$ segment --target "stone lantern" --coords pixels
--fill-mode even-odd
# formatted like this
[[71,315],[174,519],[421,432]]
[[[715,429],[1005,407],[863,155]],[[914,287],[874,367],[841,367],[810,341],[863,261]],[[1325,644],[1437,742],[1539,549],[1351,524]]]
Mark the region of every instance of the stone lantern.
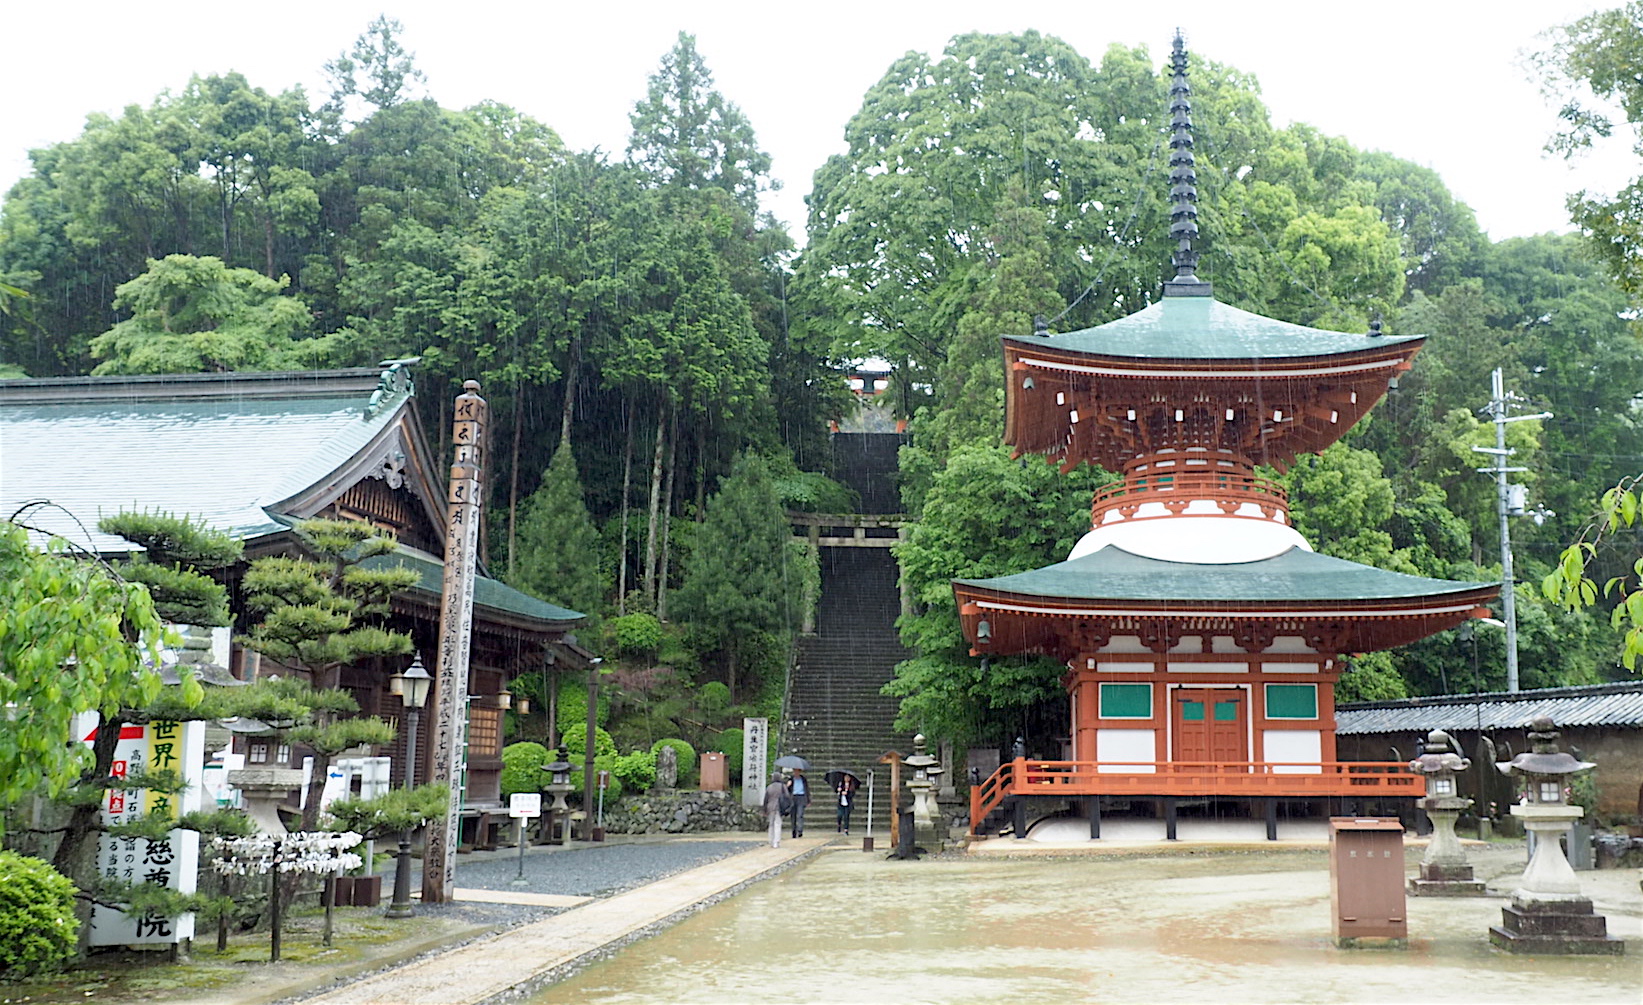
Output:
[[555,841],[556,826],[563,822],[568,832],[569,813],[565,797],[574,787],[570,780],[570,773],[575,767],[567,761],[559,760],[542,766],[542,769],[550,774],[551,780],[543,789],[552,796],[552,802],[548,808],[544,834],[548,843],[566,843],[569,834],[561,833]]
[[1431,730],[1428,735],[1423,753],[1408,763],[1408,770],[1427,776],[1427,795],[1420,803],[1433,822],[1433,835],[1419,868],[1419,877],[1409,880],[1409,892],[1417,896],[1470,895],[1483,893],[1485,884],[1474,879],[1473,870],[1455,832],[1455,825],[1458,815],[1471,806],[1472,801],[1459,795],[1456,773],[1467,769],[1472,762],[1456,753],[1454,740],[1443,730]]
[[906,785],[912,792],[912,808],[914,820],[914,843],[937,853],[944,848],[945,827],[941,824],[941,812],[935,798],[935,781],[943,772],[938,759],[928,754],[924,734],[914,736],[914,753],[902,762],[913,770],[913,775]]
[[1595,764],[1581,761],[1558,748],[1559,735],[1550,718],[1541,715],[1530,724],[1530,751],[1496,767],[1503,773],[1519,777],[1523,799],[1510,810],[1534,837],[1534,850],[1510,905],[1502,909],[1503,923],[1490,929],[1490,941],[1499,948],[1518,953],[1563,954],[1623,954],[1625,941],[1607,936],[1605,917],[1594,913],[1590,899],[1581,894],[1578,878],[1564,855],[1560,840],[1585,811],[1566,802],[1565,787],[1574,775],[1590,770]]

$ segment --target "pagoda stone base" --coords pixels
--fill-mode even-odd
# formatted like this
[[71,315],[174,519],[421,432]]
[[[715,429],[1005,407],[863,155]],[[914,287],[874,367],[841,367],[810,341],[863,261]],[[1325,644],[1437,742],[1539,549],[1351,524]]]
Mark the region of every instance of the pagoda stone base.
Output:
[[1530,905],[1514,898],[1514,903],[1502,909],[1503,924],[1490,927],[1490,941],[1497,947],[1514,953],[1548,955],[1623,955],[1626,942],[1607,935],[1606,918],[1593,912],[1591,901],[1584,898]]
[[1414,896],[1466,896],[1483,895],[1486,883],[1474,879],[1472,866],[1468,864],[1421,863],[1419,877],[1408,880],[1408,892]]

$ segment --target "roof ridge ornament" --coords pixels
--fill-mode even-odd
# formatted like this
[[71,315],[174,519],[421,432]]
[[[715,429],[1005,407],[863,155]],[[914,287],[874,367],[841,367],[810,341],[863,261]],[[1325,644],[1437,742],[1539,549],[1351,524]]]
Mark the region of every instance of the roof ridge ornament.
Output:
[[1177,29],[1173,40],[1171,61],[1172,79],[1170,90],[1171,135],[1170,140],[1170,196],[1172,201],[1170,235],[1177,245],[1172,257],[1176,276],[1164,284],[1164,296],[1212,296],[1211,284],[1195,275],[1195,269],[1201,254],[1193,248],[1193,241],[1198,237],[1196,177],[1190,102],[1191,89],[1187,79],[1188,59],[1183,34]]
[[365,407],[363,417],[368,422],[391,403],[414,395],[414,383],[409,366],[421,362],[421,356],[397,359],[383,360],[379,364],[382,368],[377,388],[372,393]]

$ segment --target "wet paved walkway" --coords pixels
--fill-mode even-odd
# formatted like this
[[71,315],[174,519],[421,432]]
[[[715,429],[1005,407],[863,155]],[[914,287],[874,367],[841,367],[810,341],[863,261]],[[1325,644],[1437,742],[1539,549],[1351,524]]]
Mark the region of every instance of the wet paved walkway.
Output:
[[[714,901],[748,883],[819,850],[833,835],[784,840],[780,848],[757,847],[604,899],[592,900],[543,920],[531,922],[302,1000],[313,1005],[457,1005],[480,1002],[532,983],[591,954],[623,943],[675,916]],[[458,898],[561,907],[567,895],[458,888]]]
[[[399,949],[400,964],[360,979],[357,968],[334,973],[330,990],[296,989],[212,999],[212,1005],[289,1001],[359,1005],[474,1005],[493,1002],[897,1002],[1086,1001],[1095,989],[1086,977],[1101,970],[1103,995],[1128,1000],[1197,999],[1214,987],[1226,1002],[1294,1000],[1360,1002],[1410,1000],[1410,988],[1425,988],[1414,1000],[1470,1001],[1504,971],[1530,983],[1562,982],[1563,994],[1541,1000],[1625,1001],[1643,981],[1643,902],[1636,869],[1580,874],[1612,934],[1634,943],[1627,958],[1540,960],[1506,957],[1489,947],[1484,934],[1522,868],[1522,842],[1488,848],[1467,842],[1492,896],[1456,902],[1411,901],[1411,951],[1365,956],[1335,951],[1328,942],[1327,840],[1317,827],[1297,826],[1269,844],[1258,821],[1203,827],[1193,841],[1163,842],[1146,821],[1103,830],[1108,840],[1091,842],[1078,821],[1053,821],[1022,842],[1007,838],[972,843],[968,852],[911,865],[860,852],[860,839],[824,834],[769,849],[753,834],[632,838],[612,845],[530,849],[524,884],[515,885],[518,859],[504,848],[462,859],[453,911],[510,927]],[[805,961],[794,973],[815,972],[812,982],[793,981],[773,994],[758,968],[745,966],[749,952]],[[1169,992],[1158,975],[1189,973],[1194,955],[1212,951],[1219,971],[1207,985],[1195,978]],[[1026,946],[1037,954],[1029,993],[1019,980]],[[847,958],[853,978],[847,988],[823,976]],[[1412,873],[1424,843],[1410,839],[1406,864]],[[785,868],[818,852],[827,853],[801,871]],[[730,894],[777,872],[780,876],[731,899]]]

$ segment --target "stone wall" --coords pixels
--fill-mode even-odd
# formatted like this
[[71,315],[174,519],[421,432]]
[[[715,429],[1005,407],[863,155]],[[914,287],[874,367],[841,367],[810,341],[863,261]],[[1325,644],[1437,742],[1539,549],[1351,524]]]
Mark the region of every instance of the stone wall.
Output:
[[607,806],[604,819],[605,831],[614,834],[693,833],[735,831],[763,831],[766,825],[764,815],[756,809],[741,806],[728,792],[666,791],[625,797],[613,808]]

